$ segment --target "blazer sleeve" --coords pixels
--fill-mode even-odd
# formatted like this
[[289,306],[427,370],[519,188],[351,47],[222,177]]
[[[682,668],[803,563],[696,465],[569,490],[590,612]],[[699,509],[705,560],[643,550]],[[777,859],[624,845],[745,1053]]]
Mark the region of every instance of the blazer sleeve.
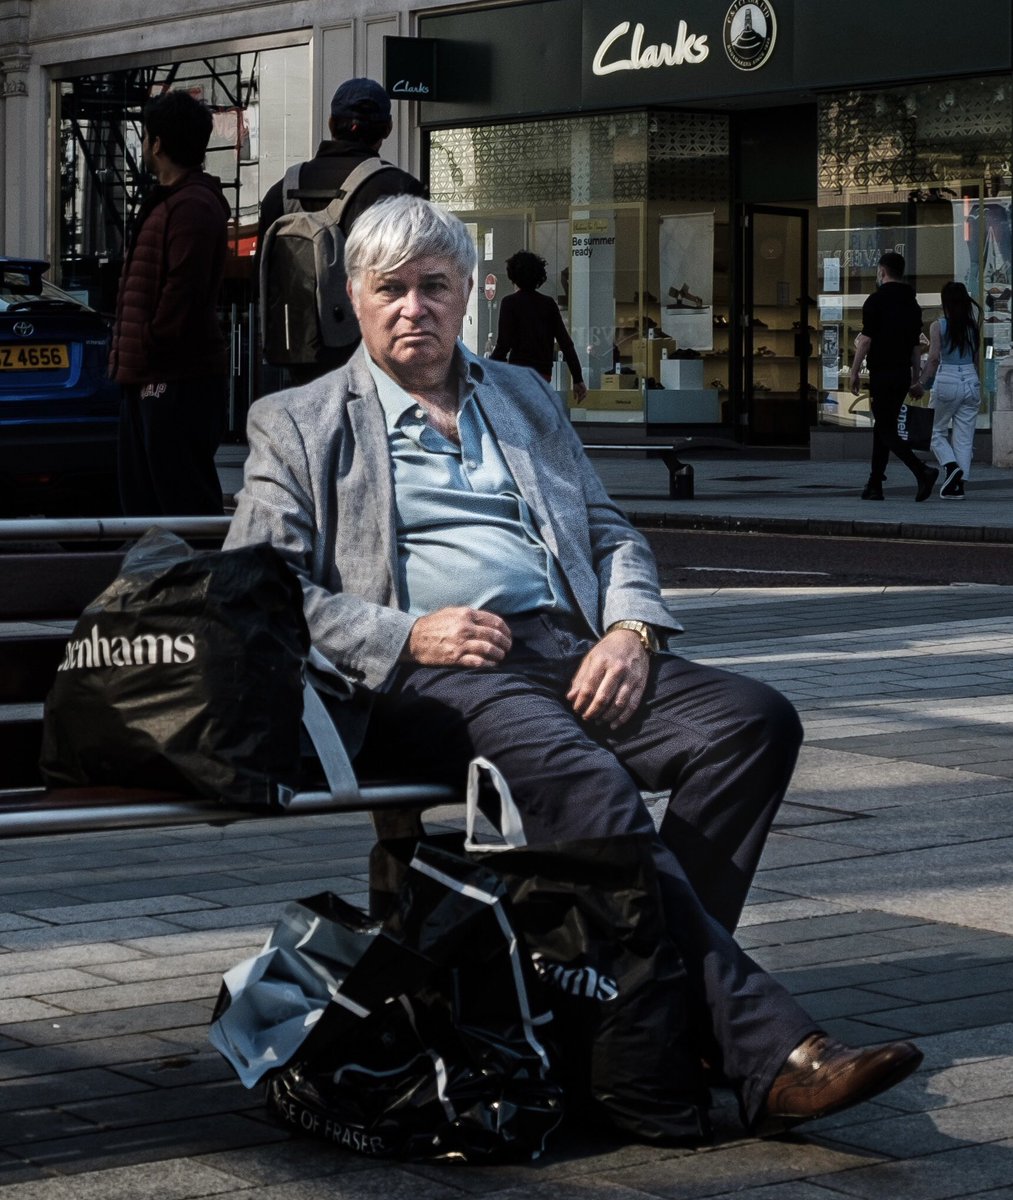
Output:
[[326,492],[328,480],[315,480],[300,425],[284,404],[285,392],[252,405],[248,420],[249,451],[243,485],[225,544],[226,549],[266,541],[274,546],[299,578],[303,591],[304,609],[311,636],[311,661],[316,668],[340,682],[339,689],[349,693],[356,687],[382,691],[399,659],[415,620],[409,614],[355,594],[323,586],[320,539],[325,537],[314,497],[321,491]]

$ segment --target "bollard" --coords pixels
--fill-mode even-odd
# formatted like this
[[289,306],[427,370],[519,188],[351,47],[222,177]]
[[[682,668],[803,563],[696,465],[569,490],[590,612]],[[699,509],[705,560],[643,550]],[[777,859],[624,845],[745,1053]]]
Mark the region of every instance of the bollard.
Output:
[[693,499],[694,495],[694,471],[691,464],[682,464],[674,471],[670,490],[671,498],[684,500]]

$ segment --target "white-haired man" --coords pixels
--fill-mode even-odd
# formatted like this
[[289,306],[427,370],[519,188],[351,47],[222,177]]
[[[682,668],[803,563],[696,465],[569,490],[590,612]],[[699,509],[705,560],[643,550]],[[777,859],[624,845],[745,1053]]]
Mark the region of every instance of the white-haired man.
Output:
[[558,398],[534,371],[477,358],[458,341],[473,279],[475,254],[468,232],[454,216],[415,196],[380,201],[359,218],[345,247],[349,286],[362,332],[362,346],[344,368],[310,385],[259,401],[249,413],[250,455],[228,546],[270,540],[302,579],[315,663],[347,691],[338,715],[350,748],[362,761],[461,782],[469,759],[482,754],[500,769],[522,811],[529,843],[654,832],[638,789],[673,791],[654,849],[668,924],[682,951],[694,992],[701,1047],[737,1090],[748,1125],[769,1117],[803,1120],[851,1105],[891,1086],[916,1068],[922,1055],[908,1042],[855,1051],[827,1038],[785,991],[742,952],[732,935],[773,816],[789,782],[802,734],[796,713],[782,695],[758,682],[695,664],[660,649],[660,640],[680,631],[662,600],[651,551],[605,493]]

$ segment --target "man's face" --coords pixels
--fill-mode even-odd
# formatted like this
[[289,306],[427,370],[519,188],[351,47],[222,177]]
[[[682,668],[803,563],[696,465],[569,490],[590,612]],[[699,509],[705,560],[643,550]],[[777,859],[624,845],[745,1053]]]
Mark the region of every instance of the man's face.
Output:
[[358,293],[351,293],[364,344],[372,359],[387,373],[403,384],[433,380],[449,367],[466,309],[473,279],[463,277],[451,259],[440,256],[427,256],[413,260],[388,273],[368,272],[362,279]]

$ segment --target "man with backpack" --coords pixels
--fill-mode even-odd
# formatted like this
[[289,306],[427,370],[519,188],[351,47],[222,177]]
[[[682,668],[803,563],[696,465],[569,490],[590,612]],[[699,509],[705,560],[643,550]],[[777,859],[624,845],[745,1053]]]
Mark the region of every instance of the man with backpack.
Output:
[[257,253],[263,351],[267,362],[286,368],[294,385],[308,382],[345,363],[359,343],[358,326],[350,306],[346,302],[343,256],[344,240],[358,216],[382,197],[406,193],[422,196],[426,190],[414,176],[380,160],[379,149],[392,130],[390,99],[381,85],[369,78],[353,78],[339,85],[332,98],[328,140],[321,141],[314,158],[295,167],[269,189],[262,201],[258,226]]

